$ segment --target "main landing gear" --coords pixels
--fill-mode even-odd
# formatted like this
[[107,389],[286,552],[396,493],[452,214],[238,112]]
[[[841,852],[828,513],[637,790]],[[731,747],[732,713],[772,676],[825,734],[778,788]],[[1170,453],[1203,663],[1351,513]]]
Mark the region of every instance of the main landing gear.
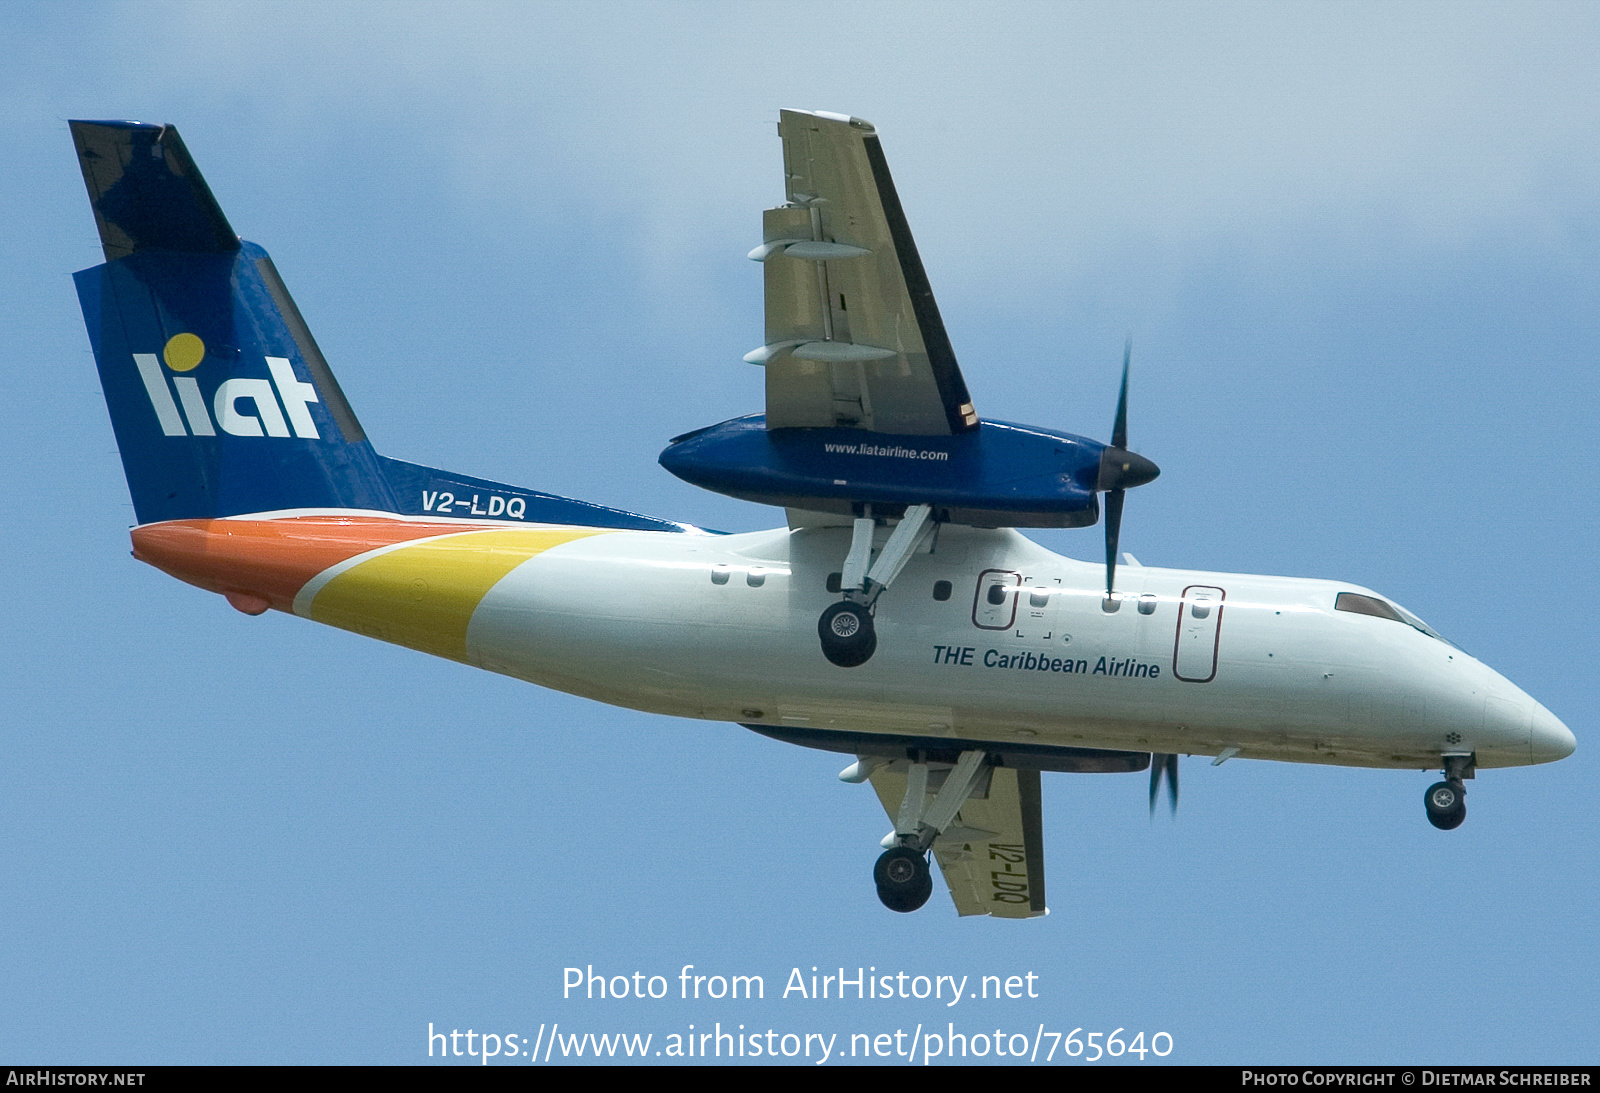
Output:
[[932,881],[926,853],[907,846],[898,846],[884,852],[875,864],[873,875],[880,901],[890,910],[907,913],[920,909],[932,895]]
[[[877,861],[872,874],[880,901],[891,910],[907,914],[922,907],[933,892],[928,854],[935,840],[949,829],[963,805],[979,790],[986,792],[987,754],[980,750],[962,752],[953,766],[938,764],[933,777],[943,776],[942,784],[930,801],[930,763],[916,759],[906,765],[906,790],[895,820],[895,830],[882,841],[887,848]],[[839,775],[847,782],[866,781],[874,770],[889,765],[891,760],[865,757]]]
[[876,649],[877,642],[870,606],[846,600],[829,606],[821,615],[818,625],[818,631],[824,656],[832,663],[841,667],[853,667],[862,664],[872,656]]
[[1434,784],[1426,790],[1424,801],[1427,818],[1432,825],[1442,830],[1451,830],[1461,825],[1466,815],[1464,779],[1472,778],[1475,774],[1473,755],[1447,755],[1443,757],[1445,780]]
[[818,633],[823,655],[838,667],[857,667],[871,658],[878,645],[872,616],[876,601],[901,571],[930,527],[931,505],[909,506],[876,559],[872,561],[872,540],[875,523],[868,504],[861,517],[854,520],[851,543],[840,580],[845,599],[828,607],[819,618]]

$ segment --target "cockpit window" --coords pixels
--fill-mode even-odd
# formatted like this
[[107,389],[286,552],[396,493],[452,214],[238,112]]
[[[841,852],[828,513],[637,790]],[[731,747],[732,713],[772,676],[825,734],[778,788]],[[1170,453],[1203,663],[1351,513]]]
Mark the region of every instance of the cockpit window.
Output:
[[1455,644],[1434,630],[1419,618],[1404,609],[1379,598],[1351,592],[1343,592],[1336,595],[1335,610],[1370,615],[1402,623],[1440,641],[1459,649]]
[[1393,606],[1378,598],[1349,592],[1342,592],[1337,595],[1335,606],[1336,610],[1370,615],[1398,622],[1405,621]]
[[1395,608],[1406,623],[1419,631],[1458,649],[1462,648],[1439,633],[1432,628],[1422,620],[1402,607],[1395,604]]

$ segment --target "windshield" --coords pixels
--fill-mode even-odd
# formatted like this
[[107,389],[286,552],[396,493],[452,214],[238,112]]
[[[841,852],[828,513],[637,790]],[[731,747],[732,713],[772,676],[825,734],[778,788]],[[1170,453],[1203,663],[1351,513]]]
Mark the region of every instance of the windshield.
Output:
[[1336,596],[1335,610],[1370,615],[1402,623],[1459,650],[1461,647],[1443,636],[1415,615],[1398,605],[1374,596],[1350,592],[1342,592]]

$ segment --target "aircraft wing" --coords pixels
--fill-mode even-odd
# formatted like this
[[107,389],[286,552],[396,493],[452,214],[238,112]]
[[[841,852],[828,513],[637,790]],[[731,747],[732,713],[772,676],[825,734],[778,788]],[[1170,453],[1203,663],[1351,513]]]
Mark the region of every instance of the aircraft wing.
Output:
[[843,426],[904,435],[949,435],[977,428],[977,419],[894,187],[876,132],[870,123],[843,115],[783,110],[778,124],[784,152],[787,204],[763,213],[763,244],[749,254],[765,266],[766,345],[745,356],[749,362],[766,365],[766,423],[768,428]]
[[[949,828],[933,844],[933,851],[960,916],[987,915],[1008,918],[1029,918],[1047,914],[1043,862],[1040,778],[1039,770],[991,767],[986,792],[973,794],[964,804]],[[898,814],[908,780],[902,763],[878,768],[869,778],[892,821]]]

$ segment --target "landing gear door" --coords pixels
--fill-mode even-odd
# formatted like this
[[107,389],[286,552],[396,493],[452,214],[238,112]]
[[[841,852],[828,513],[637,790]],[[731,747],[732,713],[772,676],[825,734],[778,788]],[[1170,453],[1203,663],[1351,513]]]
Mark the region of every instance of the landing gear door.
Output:
[[1201,683],[1213,681],[1217,670],[1220,629],[1225,591],[1219,587],[1194,585],[1184,589],[1177,623],[1174,657],[1174,674],[1179,680]]
[[988,630],[1009,630],[1014,623],[1017,610],[1018,592],[1021,586],[1021,576],[1013,571],[990,569],[980,573],[975,592],[972,620],[978,628]]

